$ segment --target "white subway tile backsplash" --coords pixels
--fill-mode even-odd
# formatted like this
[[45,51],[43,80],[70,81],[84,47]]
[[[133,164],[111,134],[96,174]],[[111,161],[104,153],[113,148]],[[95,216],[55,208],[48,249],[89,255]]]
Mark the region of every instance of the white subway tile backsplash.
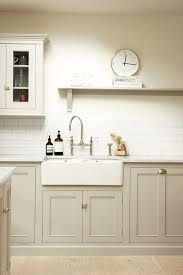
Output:
[[[51,113],[44,119],[18,118],[20,119],[0,119],[0,155],[45,155],[45,144],[50,134],[53,142],[59,129],[64,140],[65,154],[70,154],[70,137],[72,134],[76,143],[80,138],[80,125],[78,120],[73,121],[71,133],[68,129],[69,122],[72,115],[78,115],[82,118],[84,126],[84,141],[88,143],[91,135],[93,137],[94,147],[94,154],[99,155],[107,155],[108,152],[107,143],[112,141],[110,136],[111,132],[121,135],[127,143],[129,154],[138,156],[145,155],[158,155],[163,156],[172,155],[183,156],[183,110],[180,99],[164,97],[164,102],[162,98],[157,99],[145,96],[143,97],[129,97],[129,102],[125,96],[124,101],[117,102],[116,98],[110,97],[110,105],[109,98],[102,101],[102,97],[99,104],[97,96],[80,97],[80,102],[77,97],[74,103],[77,113],[66,113],[66,110],[58,110],[55,114]],[[75,155],[89,155],[88,148],[74,148]],[[115,151],[115,143],[112,148],[113,152]]]

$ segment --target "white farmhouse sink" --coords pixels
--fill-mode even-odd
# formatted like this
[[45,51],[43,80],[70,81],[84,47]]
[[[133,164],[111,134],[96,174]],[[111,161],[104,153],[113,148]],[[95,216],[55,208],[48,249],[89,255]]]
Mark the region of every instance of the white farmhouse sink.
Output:
[[106,185],[117,186],[122,185],[123,179],[123,164],[121,160],[104,160],[82,159],[52,159],[43,162],[41,167],[42,175],[42,185]]

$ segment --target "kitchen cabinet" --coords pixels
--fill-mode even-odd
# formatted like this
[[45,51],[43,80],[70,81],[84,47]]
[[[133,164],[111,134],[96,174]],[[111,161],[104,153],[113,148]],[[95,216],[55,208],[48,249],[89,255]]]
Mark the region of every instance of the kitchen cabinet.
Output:
[[83,234],[83,242],[122,242],[122,191],[83,191],[83,229],[84,227]]
[[3,229],[4,225],[3,220],[4,213],[3,212],[4,207],[3,200],[3,185],[1,185],[0,188],[0,245],[1,243],[0,248],[0,272],[2,272],[3,266],[3,256],[4,254],[3,249],[4,251],[2,243],[4,238],[3,237],[3,232],[4,234]]
[[45,190],[43,193],[43,242],[56,242],[60,243],[65,242],[71,243],[78,242],[82,242],[86,243],[93,242],[122,242],[122,195],[121,191],[73,191]]
[[82,192],[78,191],[44,191],[43,194],[43,242],[82,242],[82,212],[81,208],[82,200]]
[[11,179],[12,187],[12,228],[11,226],[12,242],[13,244],[18,243],[33,243],[35,239],[35,207],[36,177],[36,168],[32,166],[24,166],[26,167],[20,166],[22,167],[16,167]]
[[160,238],[159,219],[161,218],[159,206],[159,201],[160,197],[159,190],[159,177],[157,172],[159,168],[144,167],[146,168],[131,168],[131,178],[130,187],[131,191],[130,198],[130,242],[158,242]]
[[169,243],[183,242],[183,202],[182,198],[183,190],[183,168],[166,167],[162,165],[160,168],[156,167],[131,168],[131,178],[130,187],[131,191],[130,196],[130,242],[141,242],[150,243],[154,242]]
[[11,225],[10,223],[10,219],[11,199],[11,189],[10,180],[9,180],[0,186],[0,245],[0,274],[5,275],[11,274],[10,273],[10,230]]
[[11,201],[11,241],[13,245],[18,244],[34,243],[35,239],[35,218],[36,212],[35,214],[36,208],[36,165],[30,164],[5,163],[1,163],[0,166],[11,167],[16,167],[11,177],[11,194],[12,192]]
[[44,115],[43,92],[43,45],[46,37],[45,35],[39,36],[34,36],[7,35],[9,36],[0,35],[0,82],[1,93],[0,98],[0,115],[15,116],[40,116]]
[[166,174],[161,176],[160,185],[161,183],[160,190],[161,198],[159,206],[161,210],[161,238],[162,242],[171,242],[178,243],[183,242],[183,185],[183,168],[166,168]]

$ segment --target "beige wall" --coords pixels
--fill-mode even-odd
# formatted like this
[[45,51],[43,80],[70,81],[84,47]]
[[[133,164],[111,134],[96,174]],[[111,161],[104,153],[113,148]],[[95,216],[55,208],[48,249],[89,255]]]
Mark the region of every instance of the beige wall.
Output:
[[[54,14],[46,14],[0,13],[0,32],[47,33],[50,35],[51,46],[49,50],[52,64],[54,67],[66,70],[74,70],[90,71],[97,74],[100,72],[101,78],[101,85],[108,82],[107,77],[111,76],[110,61],[111,57],[116,50],[120,48],[129,48],[134,50],[139,56],[141,64],[141,69],[139,73],[146,87],[183,87],[182,71],[183,57],[182,51],[183,43],[182,29],[183,25],[183,17],[177,16],[89,16],[85,16]],[[53,72],[58,78],[58,73]]]

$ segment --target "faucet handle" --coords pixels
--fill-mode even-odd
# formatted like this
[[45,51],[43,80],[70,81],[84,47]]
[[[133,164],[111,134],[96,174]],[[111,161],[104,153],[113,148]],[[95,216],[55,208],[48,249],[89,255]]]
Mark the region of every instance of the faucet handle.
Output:
[[70,138],[70,153],[72,157],[73,155],[73,148],[74,144],[73,137],[72,135]]
[[113,144],[111,143],[106,144],[108,145],[108,156],[112,156],[112,152],[111,149]]
[[70,142],[73,143],[73,136],[70,136]]
[[93,154],[93,137],[91,135],[90,140],[90,145],[89,143],[90,151],[90,156],[94,155]]

